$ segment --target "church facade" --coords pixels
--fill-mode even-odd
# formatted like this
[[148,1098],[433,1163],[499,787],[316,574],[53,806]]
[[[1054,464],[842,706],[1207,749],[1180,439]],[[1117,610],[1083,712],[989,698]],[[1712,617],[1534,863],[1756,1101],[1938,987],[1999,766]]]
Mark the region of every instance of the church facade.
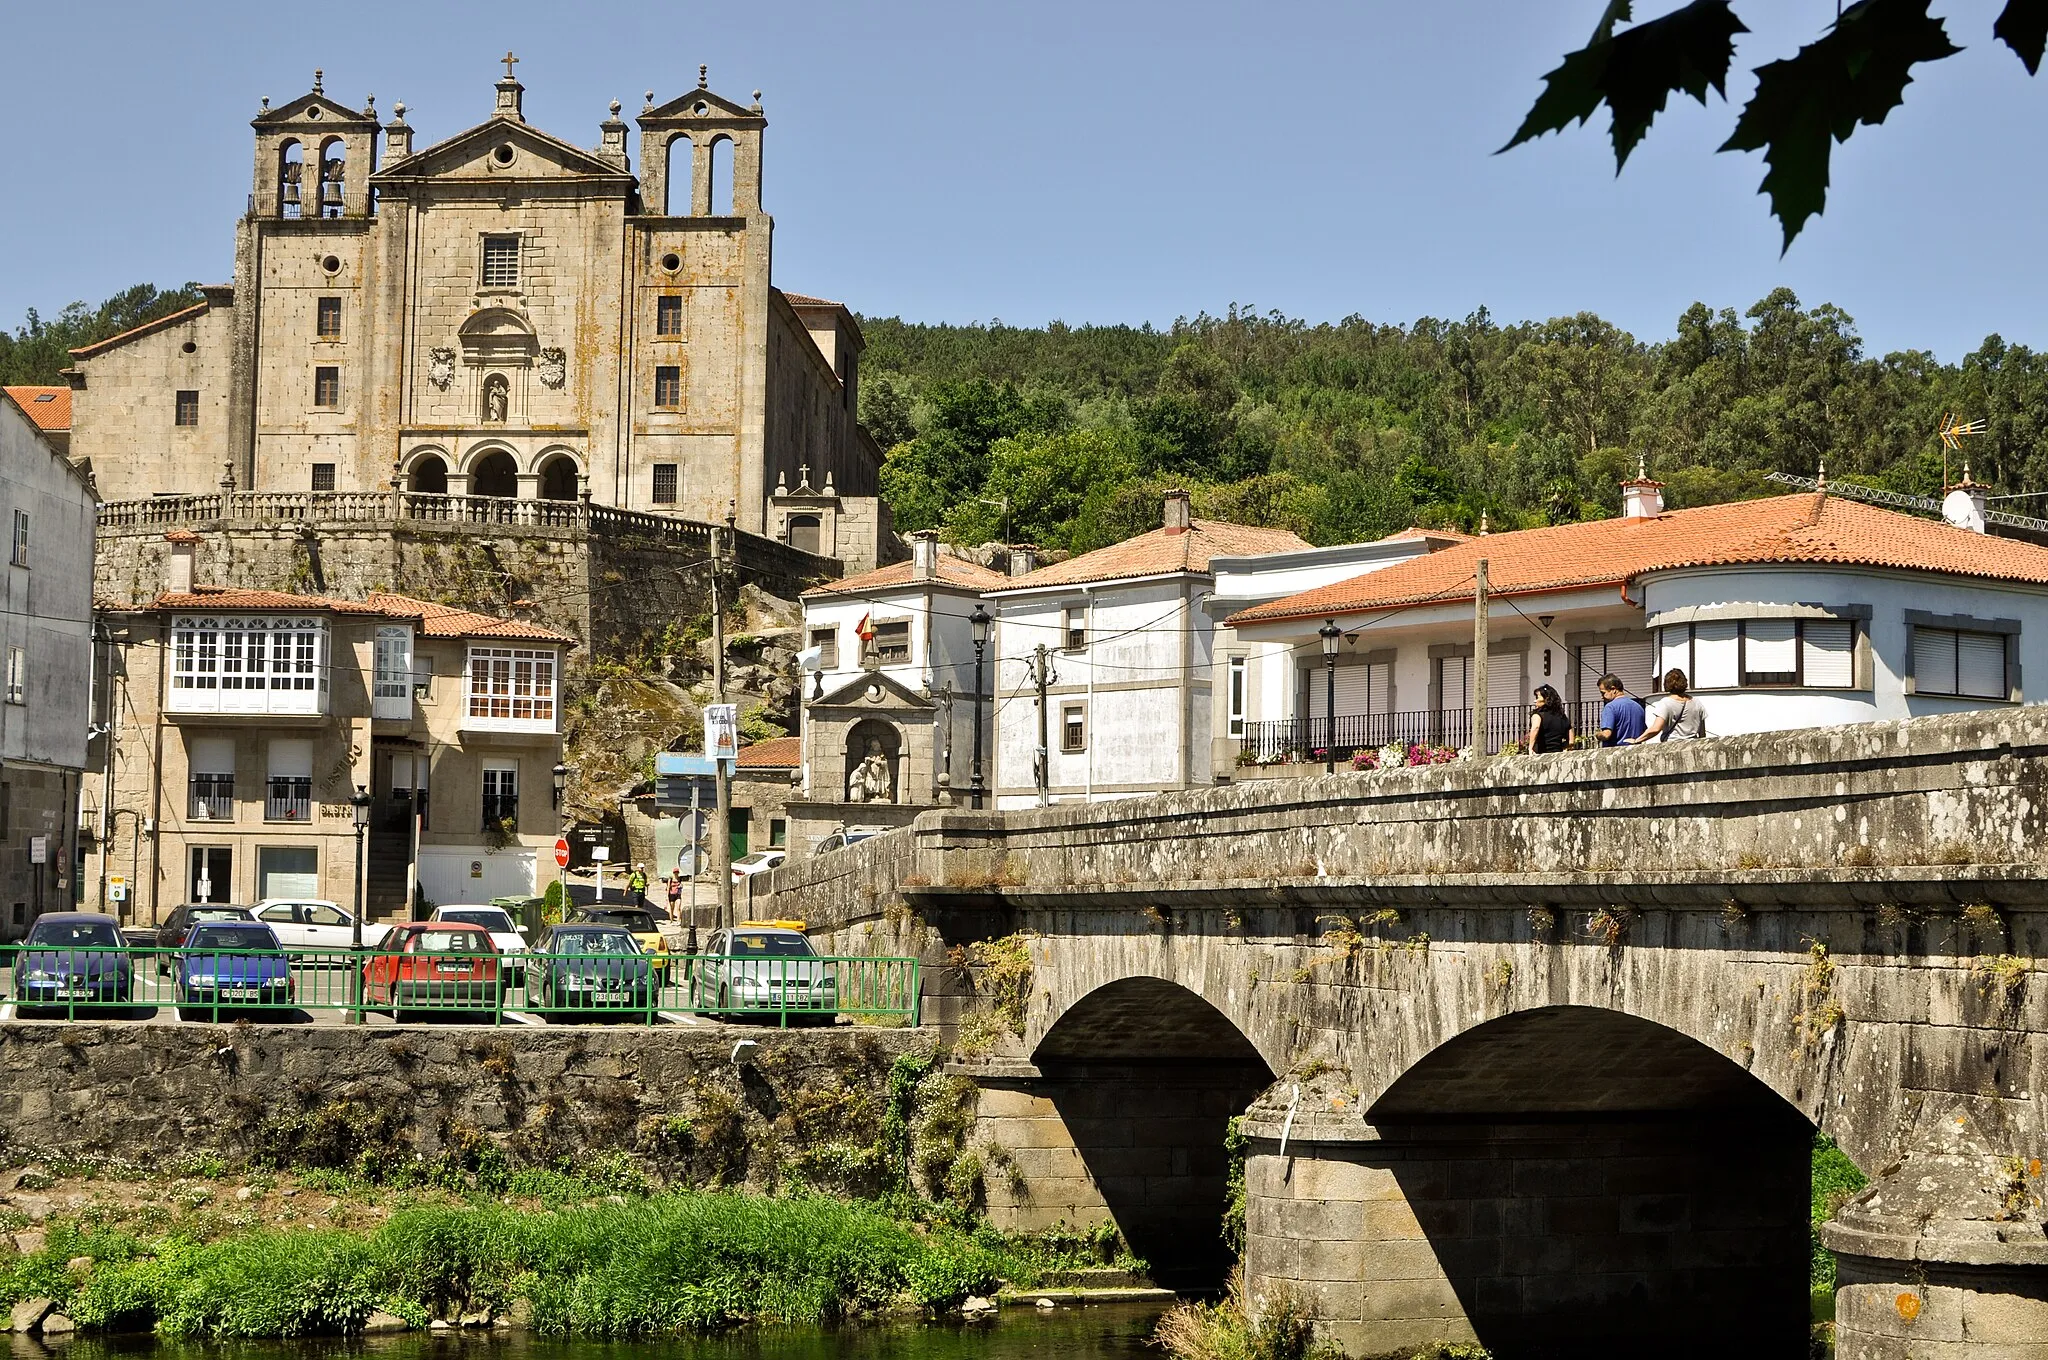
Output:
[[775,289],[771,281],[772,218],[761,207],[763,110],[698,87],[638,113],[638,173],[617,101],[587,150],[529,125],[509,53],[488,120],[417,149],[402,103],[381,123],[372,97],[355,109],[325,93],[318,72],[311,92],[255,117],[253,187],[237,230],[234,285],[207,289],[200,305],[74,353],[72,454],[108,501],[237,490],[593,501],[618,508],[736,525],[860,567],[887,557],[888,523],[876,495],[880,450],[857,422],[861,330],[844,305]]

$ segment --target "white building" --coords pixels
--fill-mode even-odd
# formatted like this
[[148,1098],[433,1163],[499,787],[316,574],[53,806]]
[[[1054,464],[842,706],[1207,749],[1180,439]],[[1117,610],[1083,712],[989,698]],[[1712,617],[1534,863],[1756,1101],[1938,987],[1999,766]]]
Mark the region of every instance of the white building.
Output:
[[[976,684],[973,618],[986,590],[1006,580],[1000,573],[941,551],[935,532],[911,534],[912,559],[817,587],[802,596],[806,647],[818,653],[818,669],[805,677],[801,796],[789,804],[791,842],[801,854],[837,824],[903,826],[923,808],[970,804]],[[854,789],[855,774],[873,756],[880,760],[880,797],[870,788]],[[986,649],[985,695],[995,683],[993,647]],[[985,772],[992,768],[993,744],[989,744]],[[984,743],[993,743],[993,728],[984,728]]]
[[[1577,731],[1593,731],[1599,676],[1612,671],[1640,698],[1656,694],[1665,670],[1683,669],[1705,708],[1710,736],[1894,719],[2025,702],[2022,677],[2048,663],[2048,549],[1886,510],[1825,491],[1665,512],[1659,484],[1642,477],[1625,485],[1625,514],[1619,518],[1485,536],[1345,581],[1239,611],[1227,619],[1240,638],[1292,648],[1302,675],[1296,685],[1256,694],[1242,745],[1259,762],[1309,759],[1321,748],[1345,753],[1395,742],[1471,745],[1475,569],[1485,560],[1490,581],[1487,744],[1491,749],[1524,736],[1531,689],[1550,682],[1573,707]],[[1334,730],[1326,717],[1321,631],[1329,623],[1341,630]]]
[[18,938],[40,911],[71,909],[77,888],[78,811],[94,688],[91,635],[95,499],[87,483],[11,395],[0,395],[0,515],[6,515],[8,555],[0,571],[0,665],[4,665],[4,691],[0,691],[0,939]]
[[[995,807],[1015,809],[1045,801],[1096,800],[1178,789],[1211,782],[1213,619],[1204,606],[1216,588],[1213,560],[1303,551],[1310,546],[1289,531],[1192,519],[1187,494],[1176,490],[1165,497],[1161,529],[1008,580],[986,596],[997,620]],[[1037,676],[1042,664],[1049,678],[1042,707]],[[1046,751],[1046,779],[1041,792],[1037,758]]]

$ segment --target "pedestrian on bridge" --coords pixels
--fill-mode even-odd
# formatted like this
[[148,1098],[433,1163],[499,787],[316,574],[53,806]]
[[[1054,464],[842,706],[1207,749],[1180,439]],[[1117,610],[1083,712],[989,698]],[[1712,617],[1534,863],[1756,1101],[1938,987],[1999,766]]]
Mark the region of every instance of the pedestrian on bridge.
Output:
[[1599,719],[1598,738],[1601,745],[1609,747],[1632,743],[1644,733],[1646,718],[1643,703],[1628,693],[1624,684],[1616,674],[1608,673],[1599,678],[1598,687],[1603,703]]
[[1665,696],[1649,706],[1645,731],[1630,744],[1639,744],[1652,739],[1660,741],[1680,741],[1704,738],[1707,734],[1705,711],[1697,699],[1690,696],[1688,678],[1682,669],[1673,668],[1664,675]]
[[1536,687],[1527,740],[1528,750],[1537,753],[1561,752],[1568,749],[1576,735],[1560,695],[1554,687],[1546,683]]

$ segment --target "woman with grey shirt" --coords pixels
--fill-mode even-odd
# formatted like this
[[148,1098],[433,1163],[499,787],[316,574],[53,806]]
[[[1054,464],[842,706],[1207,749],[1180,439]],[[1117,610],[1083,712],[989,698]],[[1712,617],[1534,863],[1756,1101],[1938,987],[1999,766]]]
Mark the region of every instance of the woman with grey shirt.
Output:
[[1649,707],[1644,733],[1627,744],[1640,744],[1647,741],[1691,740],[1706,737],[1705,710],[1699,701],[1689,695],[1689,681],[1684,671],[1674,668],[1663,676],[1664,695]]

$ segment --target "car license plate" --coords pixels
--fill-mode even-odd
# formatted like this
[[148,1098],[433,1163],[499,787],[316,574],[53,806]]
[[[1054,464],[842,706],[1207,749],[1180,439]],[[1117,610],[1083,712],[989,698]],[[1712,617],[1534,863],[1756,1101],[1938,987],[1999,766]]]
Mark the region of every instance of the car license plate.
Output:
[[442,974],[461,974],[467,972],[466,965],[458,963],[436,963],[435,972]]
[[624,1002],[629,999],[627,991],[600,991],[595,994],[597,1000],[604,1002]]
[[224,989],[221,996],[233,1000],[256,1000],[260,994],[259,989],[250,987],[233,987]]
[[58,990],[58,995],[65,998],[86,998],[89,994],[89,988],[82,984],[63,984]]

